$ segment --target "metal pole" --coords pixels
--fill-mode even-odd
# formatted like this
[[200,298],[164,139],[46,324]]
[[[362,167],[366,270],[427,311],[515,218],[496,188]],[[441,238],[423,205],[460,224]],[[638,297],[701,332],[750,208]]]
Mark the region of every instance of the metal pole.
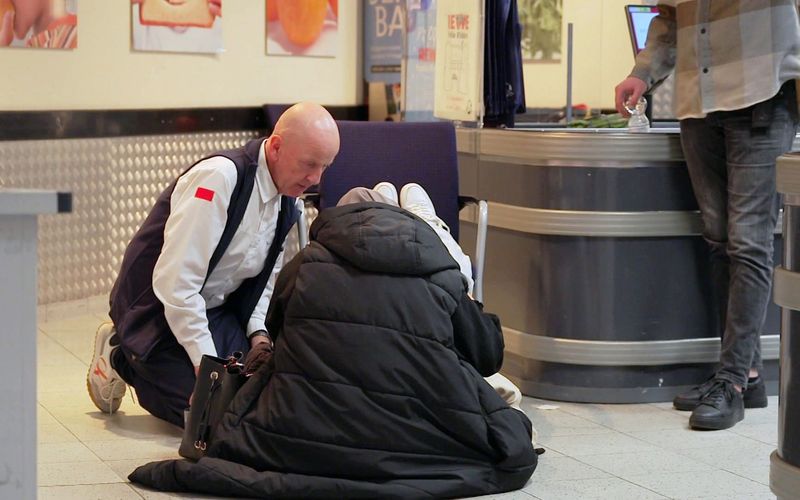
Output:
[[573,44],[573,24],[568,22],[567,29],[568,27],[567,40],[567,73],[566,106],[566,124],[569,124],[572,120],[572,66]]

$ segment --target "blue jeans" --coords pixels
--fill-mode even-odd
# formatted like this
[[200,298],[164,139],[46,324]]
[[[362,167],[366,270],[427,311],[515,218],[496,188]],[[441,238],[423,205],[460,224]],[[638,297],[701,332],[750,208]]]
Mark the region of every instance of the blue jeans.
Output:
[[793,95],[787,95],[788,85],[780,93],[766,102],[742,110],[714,112],[701,119],[685,119],[681,121],[681,141],[689,173],[704,225],[703,235],[710,246],[712,280],[723,328],[720,364],[716,377],[746,388],[749,368],[761,371],[760,336],[770,298],[773,264],[773,242],[779,202],[775,182],[775,163],[778,156],[790,150],[797,130],[798,119]]

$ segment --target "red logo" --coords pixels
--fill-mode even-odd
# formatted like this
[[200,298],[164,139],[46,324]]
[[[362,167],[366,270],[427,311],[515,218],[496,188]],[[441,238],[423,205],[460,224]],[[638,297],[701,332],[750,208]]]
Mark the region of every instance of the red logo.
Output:
[[213,190],[207,189],[202,187],[198,187],[195,194],[195,197],[201,199],[208,201],[212,201],[215,193]]

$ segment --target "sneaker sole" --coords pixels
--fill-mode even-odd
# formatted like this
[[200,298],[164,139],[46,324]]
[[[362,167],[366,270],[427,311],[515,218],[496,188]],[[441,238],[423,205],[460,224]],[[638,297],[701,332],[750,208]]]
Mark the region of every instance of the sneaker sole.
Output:
[[[98,409],[104,413],[111,414],[115,413],[119,409],[108,408],[108,402],[102,400],[98,401],[95,397],[90,380],[91,376],[91,371],[97,360],[100,355],[98,348],[99,344],[97,341],[101,331],[105,326],[111,324],[110,322],[104,322],[97,329],[94,340],[94,354],[87,374],[86,381],[87,390],[92,401]],[[126,386],[123,382],[112,394],[111,399],[121,399],[124,397],[126,390]],[[99,349],[102,350],[102,345]]]
[[[768,400],[765,398],[761,400],[749,400],[751,401],[745,400],[744,403],[744,408],[749,409],[753,409],[764,408],[768,407]],[[679,402],[673,401],[673,406],[676,410],[683,411],[693,411],[700,403]]]
[[673,401],[673,406],[676,410],[683,411],[691,411],[695,409],[698,405],[700,403],[696,402],[695,403],[683,402]]
[[732,414],[730,418],[722,420],[720,419],[708,419],[692,416],[689,421],[691,429],[702,430],[722,430],[730,428],[744,419],[744,411],[743,411]]

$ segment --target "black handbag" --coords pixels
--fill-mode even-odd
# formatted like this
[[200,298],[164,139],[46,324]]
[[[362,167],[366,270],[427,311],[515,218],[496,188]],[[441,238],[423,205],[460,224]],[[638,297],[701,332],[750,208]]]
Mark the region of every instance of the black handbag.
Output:
[[198,460],[205,456],[208,448],[213,439],[214,431],[237,392],[246,380],[241,359],[243,353],[237,352],[227,359],[206,355],[202,357],[194,390],[192,405],[189,409],[179,453],[182,457],[192,460]]

